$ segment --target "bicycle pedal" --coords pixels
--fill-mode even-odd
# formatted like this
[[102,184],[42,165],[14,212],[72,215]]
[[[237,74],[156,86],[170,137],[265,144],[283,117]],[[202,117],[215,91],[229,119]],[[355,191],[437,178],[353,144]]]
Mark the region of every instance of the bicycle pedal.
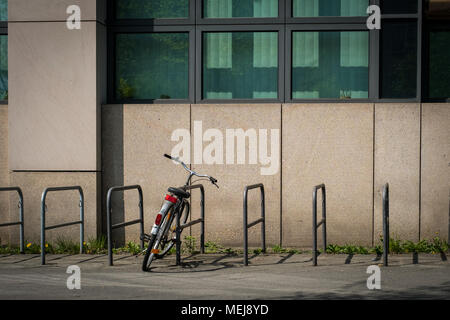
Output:
[[141,235],[140,240],[149,241],[150,241],[151,237],[150,235],[143,233],[145,234]]

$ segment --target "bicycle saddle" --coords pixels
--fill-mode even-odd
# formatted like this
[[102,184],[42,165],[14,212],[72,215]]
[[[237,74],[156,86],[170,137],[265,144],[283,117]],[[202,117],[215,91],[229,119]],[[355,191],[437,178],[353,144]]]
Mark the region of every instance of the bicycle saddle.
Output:
[[169,187],[168,190],[168,192],[172,193],[178,197],[178,198],[183,199],[181,198],[186,198],[186,199],[190,197],[190,193],[183,190],[179,188]]

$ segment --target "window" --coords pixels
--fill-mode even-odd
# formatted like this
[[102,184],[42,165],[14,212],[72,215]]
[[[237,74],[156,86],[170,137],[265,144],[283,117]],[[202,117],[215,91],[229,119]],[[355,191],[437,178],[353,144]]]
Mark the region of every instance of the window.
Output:
[[448,0],[428,0],[427,6],[425,8],[425,17],[430,20],[436,19],[449,20],[450,18],[450,1]]
[[450,98],[450,31],[430,31],[429,42],[430,42],[429,49],[429,98],[433,99]]
[[424,29],[424,50],[423,54],[424,58],[423,65],[423,84],[424,96],[427,100],[440,102],[443,101],[450,102],[450,77],[449,73],[450,67],[450,0],[429,0],[428,4],[425,9],[423,31]]
[[7,100],[8,98],[8,36],[6,35],[0,35],[0,100]]
[[365,16],[367,15],[366,11],[369,4],[369,0],[293,0],[292,13],[293,17],[310,17],[333,16]]
[[0,21],[7,21],[8,19],[8,0],[0,0]]
[[417,23],[414,21],[383,21],[381,34],[380,61],[381,67],[380,76],[381,84],[380,89],[382,98],[415,98],[417,86]]
[[165,99],[188,99],[189,95],[189,62],[189,33],[125,33],[116,35],[116,99],[125,100],[135,99],[142,100]]
[[8,14],[8,0],[0,0],[0,101],[4,102],[8,100],[8,30],[7,26]]
[[161,19],[188,18],[189,14],[189,0],[116,0],[116,19]]
[[206,18],[271,18],[278,17],[278,0],[203,0],[204,4],[203,9],[203,16]]
[[369,59],[369,47],[368,32],[354,31],[345,31],[341,32],[331,31],[324,31],[320,32],[292,32],[292,99],[313,99],[324,98],[347,99],[368,99],[369,77],[368,69]]
[[[108,8],[108,100],[112,103],[134,102],[181,103],[257,101],[262,102],[341,101],[419,101],[423,96],[441,98],[448,95],[449,86],[445,72],[449,67],[448,29],[427,29],[422,20],[428,21],[430,15],[441,21],[447,11],[440,0],[434,0],[424,3],[420,0],[168,0],[113,0]],[[380,4],[382,16],[381,30],[367,30],[367,7],[372,4]],[[426,40],[422,40],[422,27]],[[3,70],[4,78],[8,71]]]
[[278,32],[204,32],[203,37],[203,99],[278,99]]
[[418,9],[418,1],[416,0],[381,0],[381,10],[382,14],[410,14],[417,13]]

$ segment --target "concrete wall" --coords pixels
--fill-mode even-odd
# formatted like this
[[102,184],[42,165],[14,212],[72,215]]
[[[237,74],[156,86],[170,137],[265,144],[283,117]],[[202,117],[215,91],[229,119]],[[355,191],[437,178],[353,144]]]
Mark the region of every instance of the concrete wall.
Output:
[[[91,172],[14,172],[10,174],[11,185],[21,186],[24,196],[25,238],[27,242],[40,243],[40,224],[41,218],[40,214],[41,196],[43,191],[46,187],[69,186],[78,185],[83,188],[85,199],[85,239],[96,238],[99,231],[97,225],[101,218],[99,207],[98,194],[100,179],[99,173]],[[46,225],[50,226],[68,222],[76,221],[80,219],[79,196],[77,191],[65,191],[63,192],[52,192],[48,193],[46,203],[47,207],[46,218]],[[61,229],[50,230],[46,232],[46,237],[47,241],[53,243],[59,238],[79,240],[79,224]],[[12,194],[10,198],[11,214],[17,211],[16,201]],[[11,243],[19,243],[18,231],[11,234]]]
[[[33,1],[17,0],[9,2],[8,12],[9,92],[8,118],[9,126],[8,168],[12,171],[9,178],[10,185],[18,185],[23,189],[25,206],[25,236],[28,241],[39,241],[40,197],[45,187],[54,186],[82,185],[86,198],[86,237],[96,237],[101,230],[101,127],[101,105],[106,99],[106,28],[104,24],[106,13],[105,0],[37,0]],[[75,220],[78,216],[77,195],[75,191],[49,195],[48,225]],[[66,23],[68,16],[66,10],[69,5],[79,5],[81,10],[81,30],[68,30]],[[49,240],[56,239],[52,236],[58,234],[77,239],[77,226],[49,233]],[[16,215],[16,200],[10,197],[10,216]]]
[[[283,203],[282,219],[283,223],[283,246],[310,246],[312,242],[312,190],[315,185],[325,183],[327,188],[327,220],[328,242],[333,243],[353,243],[370,244],[372,239],[373,144],[373,104],[285,104],[283,108],[283,181],[282,185]],[[321,212],[319,208],[318,215],[320,220]]]
[[[266,185],[267,239],[269,245],[281,243],[285,246],[311,247],[311,206],[313,186],[323,182],[327,185],[328,243],[377,244],[381,233],[381,189],[384,183],[390,182],[391,237],[413,241],[434,236],[437,231],[442,238],[447,238],[448,218],[450,129],[449,104],[349,104],[337,104],[175,105],[108,105],[103,107],[103,192],[112,185],[141,184],[144,190],[146,230],[149,230],[167,187],[182,185],[186,176],[183,170],[162,157],[162,153],[169,153],[178,142],[171,141],[171,134],[175,129],[186,128],[192,133],[190,161],[194,161],[194,121],[202,121],[203,133],[210,128],[219,129],[225,136],[225,129],[281,129],[281,169],[274,176],[260,176],[260,165],[192,164],[193,169],[216,177],[219,181],[220,190],[206,183],[206,239],[230,246],[242,246],[242,193],[245,185],[260,182]],[[125,206],[119,194],[115,200],[115,222],[137,218],[137,195],[131,192],[125,196]],[[259,192],[250,192],[249,203],[249,222],[259,216]],[[138,226],[130,227],[123,233],[116,231],[116,241],[138,240]],[[259,227],[250,230],[250,246],[258,246],[260,239]],[[193,220],[199,216],[198,192],[193,191]],[[198,238],[198,227],[192,227],[191,234]],[[204,148],[211,142],[202,142]],[[321,197],[319,193],[319,217]]]
[[[4,187],[9,185],[8,158],[8,105],[0,105],[0,186]],[[9,195],[5,192],[0,192],[0,224],[10,221],[9,208],[9,201],[8,199]],[[13,227],[4,227],[0,229],[0,245],[5,243],[9,243],[9,234]]]
[[419,222],[420,216],[419,212],[420,182],[420,104],[375,104],[375,157],[374,213],[375,229],[374,239],[377,244],[382,234],[382,189],[384,184],[388,182],[390,187],[390,229],[391,237],[414,241],[419,241]]
[[[104,202],[107,188],[115,185],[138,184],[143,186],[146,230],[149,230],[167,187],[182,185],[187,174],[161,155],[170,152],[177,143],[170,140],[172,131],[185,128],[194,135],[193,128],[196,121],[202,121],[203,132],[213,127],[224,133],[226,129],[279,129],[281,136],[279,148],[281,167],[273,176],[260,175],[261,164],[248,165],[192,164],[195,170],[213,175],[219,180],[221,188],[217,189],[206,183],[206,238],[229,246],[240,246],[242,242],[242,193],[246,184],[262,182],[266,185],[267,239],[269,245],[278,244],[309,247],[311,243],[311,199],[313,186],[322,183],[327,185],[329,243],[377,244],[381,228],[381,187],[386,182],[390,183],[392,236],[415,241],[437,235],[447,238],[449,213],[450,104],[394,104],[353,103],[311,104],[129,105],[101,106],[106,100],[106,0],[17,0],[9,2],[9,103],[0,107],[0,185],[18,185],[24,189],[26,225],[26,239],[36,241],[39,234],[39,199],[44,187],[77,184],[84,186],[87,199],[87,236],[92,237],[105,230]],[[49,196],[49,223],[58,223],[70,220],[77,215],[76,194],[65,194]],[[130,191],[124,195],[115,195],[113,221],[118,222],[138,218],[137,193]],[[0,220],[17,218],[16,195],[0,195]],[[66,8],[73,4],[81,6],[82,30],[69,30],[66,26]],[[134,226],[114,233],[117,242],[138,240],[138,227]],[[259,216],[259,194],[255,190],[249,197],[249,221]],[[0,238],[16,240],[17,232],[10,228],[0,231]],[[259,245],[259,227],[250,230],[250,245]],[[193,191],[193,218],[198,217],[198,192]],[[65,235],[77,236],[76,226]],[[198,237],[198,225],[190,231]]]
[[31,0],[13,0],[8,2],[8,21],[65,21],[68,16],[66,12],[67,7],[71,5],[78,5],[81,10],[81,21],[99,21],[104,22],[106,18],[106,0]]
[[[228,128],[265,128],[282,129],[282,170],[274,176],[260,176],[260,165],[192,165],[195,170],[208,173],[219,179],[220,190],[206,183],[207,239],[231,246],[242,246],[242,192],[245,185],[262,181],[266,185],[267,207],[267,239],[269,245],[281,243],[285,246],[309,247],[311,243],[311,208],[312,186],[324,182],[327,186],[329,243],[377,244],[381,231],[381,187],[387,181],[390,185],[391,236],[415,241],[436,236],[446,238],[448,234],[449,204],[450,104],[350,104],[220,105],[104,105],[102,115],[103,177],[98,173],[16,172],[8,175],[6,152],[0,153],[2,184],[20,185],[24,190],[26,206],[26,233],[28,241],[37,241],[39,234],[39,203],[42,190],[47,186],[77,184],[84,185],[87,201],[88,237],[94,236],[104,221],[96,207],[104,205],[106,190],[113,185],[141,184],[144,192],[145,228],[149,230],[167,187],[182,185],[186,177],[184,170],[162,157],[162,153],[169,153],[178,142],[170,141],[173,130],[184,128],[193,133],[194,121],[202,121],[203,133],[210,128],[216,128],[224,132]],[[49,195],[49,223],[62,223],[78,216],[76,193]],[[138,199],[135,192],[129,190],[124,197],[116,193],[113,204],[113,222],[129,221],[138,217]],[[114,231],[117,243],[138,239],[138,226],[130,226],[124,231]],[[1,128],[0,145],[3,151],[7,147],[6,105],[0,109]],[[250,192],[249,220],[257,219],[259,212],[259,192]],[[257,227],[250,231],[250,244],[256,247],[259,243],[260,232]],[[199,216],[198,192],[193,191],[193,219]],[[15,195],[10,195],[11,216],[17,216]],[[79,229],[73,226],[68,234],[76,238]],[[100,192],[100,182],[103,190],[101,200],[94,199]],[[198,238],[198,227],[193,227],[191,233]],[[49,232],[49,239],[55,239],[57,233]],[[13,232],[12,243],[17,240],[17,232]]]
[[[219,189],[207,182],[204,183],[206,195],[206,238],[224,245],[233,245],[242,246],[243,228],[242,218],[243,212],[243,193],[245,186],[263,182],[266,190],[266,240],[268,245],[274,245],[280,243],[280,207],[281,195],[280,190],[281,180],[281,169],[273,175],[261,175],[261,157],[257,159],[258,164],[249,164],[250,144],[247,140],[246,149],[246,164],[230,164],[226,165],[218,164],[211,165],[205,164],[196,164],[192,166],[195,171],[213,176],[219,181]],[[194,121],[202,121],[203,133],[210,128],[219,129],[224,136],[224,162],[227,151],[226,144],[226,129],[237,129],[241,128],[245,131],[249,129],[255,129],[257,133],[261,129],[281,129],[281,104],[256,104],[232,105],[192,105],[191,128],[194,128]],[[253,190],[249,192],[248,205],[248,223],[260,218],[260,195],[259,190]],[[259,225],[249,229],[249,246],[261,246],[261,233]],[[276,143],[278,149],[282,146],[268,133],[268,145],[269,151],[271,143]],[[191,130],[191,136],[195,139],[195,131]],[[204,149],[211,142],[203,142]],[[192,206],[198,208],[198,203]],[[193,146],[191,152],[196,151]],[[281,159],[277,159],[281,165]],[[199,217],[198,213],[194,218]],[[198,231],[194,235],[198,236]]]
[[422,104],[422,140],[421,191],[421,238],[431,238],[437,236],[445,238],[449,232],[450,206],[450,104]]
[[[103,107],[103,186],[104,194],[110,186],[123,184],[140,184],[144,192],[144,206],[146,221],[146,231],[150,228],[161,205],[162,199],[169,186],[182,186],[188,177],[185,170],[163,157],[163,153],[169,153],[177,143],[171,141],[172,132],[177,129],[191,130],[194,121],[203,121],[203,132],[210,128],[217,128],[225,132],[226,128],[258,129],[263,128],[280,129],[280,105],[229,105],[225,106],[213,105],[168,105],[112,105]],[[267,242],[273,244],[279,243],[280,174],[265,177],[259,175],[260,165],[232,165],[225,168],[221,165],[204,165],[192,165],[193,170],[214,176],[219,180],[220,190],[205,182],[207,219],[206,230],[206,238],[224,244],[235,245],[241,242],[242,228],[242,193],[246,184],[264,182],[269,191],[266,200],[267,230]],[[136,219],[138,215],[138,199],[135,192],[129,191],[125,196],[125,215],[120,211],[123,206],[120,194],[116,196],[114,222]],[[249,199],[249,218],[250,222],[259,216],[259,191],[251,193]],[[137,240],[139,230],[136,226],[127,228],[124,235],[121,231],[115,231],[117,241]],[[192,191],[192,219],[200,217],[199,202],[199,191]],[[258,228],[253,228],[249,237],[252,245],[259,243],[260,235]],[[198,238],[198,226],[192,228],[192,234]],[[234,178],[230,179],[230,169]]]
[[[24,10],[24,13],[34,12],[37,17],[25,15],[21,20],[14,4],[9,10],[14,20],[10,20],[8,26],[9,75],[9,115],[10,129],[9,136],[11,148],[9,154],[10,159],[9,164],[11,170],[100,170],[100,149],[98,136],[100,131],[99,111],[102,93],[98,89],[100,63],[97,63],[98,48],[97,42],[104,26],[94,20],[82,22],[81,30],[69,30],[66,26],[66,18],[56,15],[53,21],[25,20],[40,17],[39,12],[46,11],[48,6],[36,7],[36,11]],[[82,13],[88,11],[82,7]]]
[[[105,199],[106,192],[111,186],[121,185],[140,184],[143,190],[144,198],[145,227],[148,232],[161,205],[163,198],[168,187],[182,185],[185,178],[184,170],[180,168],[175,168],[171,161],[163,157],[163,153],[170,153],[173,145],[170,139],[173,130],[180,128],[190,128],[190,105],[109,105],[103,107],[102,137],[103,141],[103,199]],[[123,198],[120,193],[114,194],[112,222],[115,223],[137,219],[139,214],[137,191],[127,191]],[[136,225],[114,231],[114,236],[117,243],[139,239],[139,227]],[[125,214],[122,212],[125,206]]]

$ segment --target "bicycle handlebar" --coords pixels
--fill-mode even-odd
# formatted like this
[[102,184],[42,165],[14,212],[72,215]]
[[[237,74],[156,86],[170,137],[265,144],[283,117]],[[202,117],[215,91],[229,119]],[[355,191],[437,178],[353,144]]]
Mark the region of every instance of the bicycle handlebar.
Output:
[[164,154],[164,157],[179,163],[182,164],[182,165],[186,171],[187,171],[192,175],[196,175],[194,176],[208,178],[212,184],[213,184],[217,187],[220,187],[216,184],[218,181],[218,180],[211,176],[199,174],[192,170],[188,168],[186,164],[183,162],[177,157],[176,158],[171,156],[167,154]]

